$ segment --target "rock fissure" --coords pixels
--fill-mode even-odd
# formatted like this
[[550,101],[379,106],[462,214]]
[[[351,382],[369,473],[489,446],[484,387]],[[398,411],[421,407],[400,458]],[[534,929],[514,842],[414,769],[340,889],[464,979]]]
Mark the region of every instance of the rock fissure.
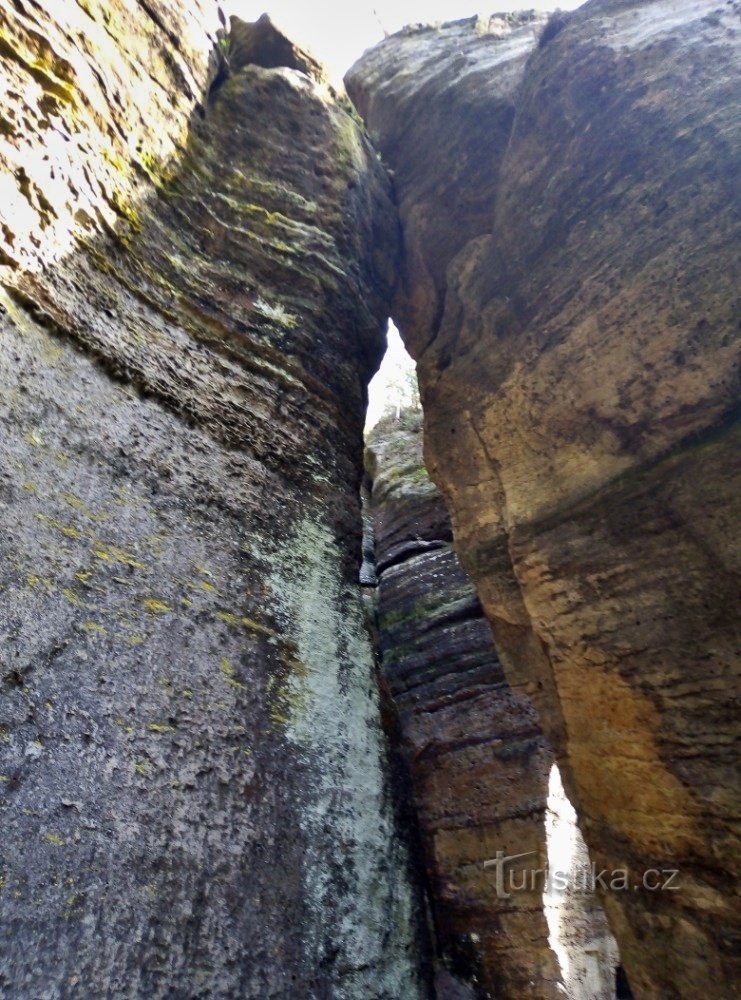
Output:
[[[383,670],[399,713],[399,737],[410,775],[410,788],[419,823],[440,961],[437,985],[444,997],[443,977],[452,976],[472,996],[534,996],[613,997],[617,953],[597,900],[555,898],[548,906],[532,871],[521,874],[529,891],[512,894],[502,890],[489,866],[497,855],[529,856],[540,877],[555,858],[548,836],[549,778],[554,760],[529,698],[515,692],[505,680],[479,600],[456,559],[441,495],[423,474],[421,426],[413,414],[385,418],[368,436],[366,465],[370,479],[368,504],[376,557],[394,552],[394,567],[377,575],[374,633]],[[579,843],[578,864],[585,867],[589,858],[571,815],[562,824]],[[559,927],[554,938],[549,925],[555,920]]]
[[[16,1000],[103,997],[594,1000],[734,997],[739,921],[732,890],[738,867],[737,815],[738,507],[738,3],[713,0],[592,0],[569,14],[511,13],[402,30],[367,52],[346,79],[354,105],[330,84],[321,66],[268,20],[228,22],[215,0],[86,0],[65,4],[12,2],[0,14],[0,408],[4,430],[0,471],[0,994]],[[390,313],[417,362],[423,413],[396,413],[370,435],[363,478],[362,418]],[[666,892],[645,878],[676,871]]]

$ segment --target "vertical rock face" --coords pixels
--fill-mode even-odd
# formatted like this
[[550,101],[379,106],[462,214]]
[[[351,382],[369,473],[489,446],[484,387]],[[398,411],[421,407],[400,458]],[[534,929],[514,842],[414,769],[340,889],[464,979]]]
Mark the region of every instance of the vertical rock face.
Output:
[[358,128],[307,60],[264,22],[215,39],[216,9],[209,4],[87,3],[41,6],[18,0],[3,9],[0,54],[5,98],[0,113],[1,406],[3,415],[0,754],[0,993],[23,1000],[35,997],[411,997],[422,995],[421,948],[405,849],[394,828],[372,659],[355,588],[360,540],[358,500],[365,383],[379,356],[396,252],[396,224],[385,176]]
[[514,92],[521,81],[525,63],[546,21],[545,15],[527,12],[454,22],[444,28],[409,27],[368,52],[350,72],[345,82],[393,173],[403,229],[403,251],[395,309],[408,348],[415,359],[437,330],[446,298],[447,271],[450,261],[477,236],[490,231],[499,166],[507,144],[514,114]]
[[[733,714],[729,699],[738,670],[738,424],[736,215],[738,163],[738,5],[670,0],[637,4],[594,0],[572,15],[553,17],[535,45],[531,23],[504,19],[403,33],[368,53],[348,77],[349,88],[396,179],[405,240],[403,279],[396,307],[403,335],[418,363],[424,408],[426,462],[451,511],[458,552],[475,581],[510,684],[533,699],[556,752],[597,868],[627,872],[628,890],[607,892],[606,902],[633,990],[643,997],[732,996],[739,926],[731,903],[738,853]],[[478,201],[476,210],[447,196],[452,162],[464,192]],[[680,871],[669,889],[657,889],[653,869]],[[491,123],[482,142],[485,107]]]
[[[530,698],[513,692],[504,677],[480,603],[453,550],[450,523],[443,501],[423,466],[421,428],[410,413],[404,423],[379,425],[368,438],[367,464],[372,478],[372,501],[378,584],[377,625],[383,669],[397,706],[423,844],[440,947],[450,967],[482,997],[519,998],[569,997],[596,1000],[613,998],[617,955],[601,907],[593,894],[581,893],[568,897],[554,879],[551,896],[544,897],[546,865],[557,871],[582,870],[589,862],[573,816],[559,789],[552,753],[538,725]],[[490,864],[499,853],[516,857],[499,871]]]

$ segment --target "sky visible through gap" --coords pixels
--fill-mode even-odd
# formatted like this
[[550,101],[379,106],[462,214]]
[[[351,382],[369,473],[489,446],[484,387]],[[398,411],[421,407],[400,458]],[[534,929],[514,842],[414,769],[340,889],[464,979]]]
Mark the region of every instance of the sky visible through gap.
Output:
[[[327,68],[334,83],[340,85],[344,74],[365,50],[406,25],[416,23],[434,23],[521,9],[554,10],[571,10],[579,6],[582,0],[526,0],[519,4],[493,2],[491,7],[479,8],[466,0],[372,0],[368,3],[339,1],[320,3],[292,0],[223,0],[221,6],[227,16],[233,14],[252,22],[265,13],[298,44],[312,52]],[[398,330],[389,324],[389,346],[380,370],[370,384],[367,428],[372,427],[387,410],[403,404],[408,391],[406,374],[415,366],[404,349]]]

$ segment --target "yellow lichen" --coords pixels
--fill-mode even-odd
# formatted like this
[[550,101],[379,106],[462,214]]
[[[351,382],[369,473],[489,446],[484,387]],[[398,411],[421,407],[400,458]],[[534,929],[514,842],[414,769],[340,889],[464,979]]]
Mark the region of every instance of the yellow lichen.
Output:
[[227,678],[227,683],[234,687],[240,689],[245,690],[247,689],[247,685],[233,678]]
[[47,526],[54,529],[71,538],[79,539],[83,537],[81,532],[77,529],[71,526],[65,525],[56,519],[50,517],[40,512],[36,512],[36,518]]
[[274,630],[251,619],[246,617],[242,617],[241,621],[244,626],[253,631],[261,633],[268,636],[274,636],[275,634]]
[[144,642],[144,637],[137,634],[131,635],[117,635],[117,638],[121,638],[127,645],[131,646],[135,646],[140,644]]
[[81,499],[70,493],[63,492],[61,495],[62,499],[69,505],[84,512],[87,512],[87,507]]
[[71,603],[77,606],[82,607],[86,607],[85,603],[80,598],[77,594],[69,588],[62,588],[62,593],[65,598]]
[[236,672],[230,661],[226,657],[222,657],[220,661],[220,669],[223,674],[228,677],[231,677],[235,676]]
[[153,615],[166,613],[170,613],[174,610],[164,602],[154,598],[144,599],[142,603],[148,612]]
[[305,663],[296,656],[294,644],[288,644],[288,649],[283,650],[280,657],[284,670],[272,674],[267,685],[267,691],[269,702],[269,716],[274,723],[286,725],[304,709],[306,697],[302,686],[296,684],[296,680],[304,678],[308,669]]
[[123,564],[140,569],[146,569],[145,564],[138,560],[130,553],[114,545],[106,545],[98,542],[95,554],[102,558],[112,559]]
[[[231,663],[226,657],[222,657],[220,661],[220,669],[225,678],[227,683],[236,688],[241,689],[246,689],[246,685],[238,680],[236,678],[237,672]],[[216,707],[221,707],[217,705]]]
[[84,630],[90,633],[94,633],[99,634],[105,636],[108,634],[106,629],[102,626],[94,622],[87,622],[83,624]]

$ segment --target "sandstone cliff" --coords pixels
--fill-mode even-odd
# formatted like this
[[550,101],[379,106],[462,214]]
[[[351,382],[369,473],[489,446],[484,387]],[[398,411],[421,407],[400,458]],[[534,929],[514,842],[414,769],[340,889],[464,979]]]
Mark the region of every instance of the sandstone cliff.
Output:
[[[416,998],[431,995],[424,923],[387,757],[373,658],[359,603],[361,436],[367,381],[379,359],[390,304],[419,367],[425,415],[425,462],[447,505],[461,564],[477,585],[477,602],[454,557],[447,514],[420,464],[417,440],[400,444],[401,474],[384,444],[375,486],[381,654],[400,709],[440,941],[455,972],[481,995],[536,997],[593,989],[566,967],[587,955],[577,913],[530,892],[504,910],[480,866],[493,852],[550,854],[549,835],[575,820],[552,777],[551,746],[597,868],[627,873],[628,888],[603,897],[635,995],[650,1000],[734,997],[739,925],[731,893],[738,862],[732,678],[738,665],[737,364],[738,4],[704,0],[593,0],[570,16],[505,15],[401,32],[364,57],[348,84],[395,179],[396,193],[350,106],[329,87],[317,63],[266,22],[223,24],[213,0],[7,0],[0,11],[0,407],[2,414],[0,613],[0,994],[15,998],[136,997]],[[492,656],[480,608],[492,627],[500,659]]]
[[386,176],[361,132],[312,63],[264,22],[221,32],[215,4],[170,2],[37,4],[16,0],[0,12],[0,62],[4,99],[0,114],[0,353],[3,419],[0,752],[0,995],[11,997],[411,997],[425,995],[422,942],[405,848],[394,826],[373,662],[356,590],[363,411],[367,379],[378,362],[397,252],[397,225]]
[[[422,840],[440,950],[449,967],[480,996],[614,1000],[617,953],[597,898],[586,892],[571,897],[556,886],[549,899],[545,874],[529,879],[527,872],[583,870],[589,862],[572,814],[559,794],[557,769],[529,697],[514,693],[504,677],[480,603],[453,550],[450,522],[441,496],[424,469],[420,418],[408,412],[401,421],[386,421],[369,434],[366,462],[371,479],[377,578],[377,630],[383,671],[395,700]],[[508,864],[506,885],[489,864],[498,851],[526,856]],[[559,855],[556,840],[572,849],[573,856]],[[559,812],[558,838],[551,819]]]
[[[600,869],[628,870],[630,890],[607,892],[605,903],[634,992],[646,998],[732,997],[739,926],[732,893],[738,865],[735,719],[729,698],[738,690],[738,423],[737,258],[739,43],[738,6],[701,0],[593,0],[574,14],[554,16],[545,27],[531,15],[502,16],[432,29],[408,29],[367,53],[347,78],[348,87],[395,179],[404,235],[402,278],[393,313],[418,366],[425,417],[425,460],[450,509],[459,556],[475,582],[510,684],[533,700],[561,765],[593,858]],[[643,885],[646,869],[679,870],[676,892]]]

